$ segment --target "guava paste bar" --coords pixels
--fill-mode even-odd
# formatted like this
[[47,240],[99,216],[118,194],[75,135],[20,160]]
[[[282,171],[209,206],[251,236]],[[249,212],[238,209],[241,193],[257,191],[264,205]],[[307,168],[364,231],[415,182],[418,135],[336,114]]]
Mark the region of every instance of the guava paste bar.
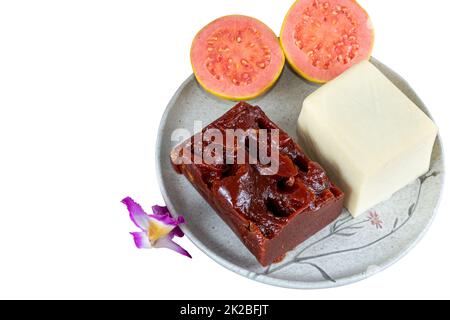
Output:
[[[192,152],[191,156],[193,160],[196,155],[193,146],[194,137],[175,148],[170,156],[176,172],[183,174],[229,226],[261,264],[265,266],[281,261],[287,253],[332,222],[340,215],[343,208],[344,194],[329,179],[325,172],[319,164],[310,160],[296,143],[282,130],[269,119],[260,108],[241,102],[216,121],[203,129],[203,133],[208,129],[217,129],[225,134],[225,129],[240,129],[244,130],[255,129],[279,129],[279,170],[271,175],[266,175],[267,165],[263,166],[259,160],[256,164],[221,164],[210,165],[204,164],[178,164],[174,163],[183,148]],[[203,149],[210,144],[204,141]]]

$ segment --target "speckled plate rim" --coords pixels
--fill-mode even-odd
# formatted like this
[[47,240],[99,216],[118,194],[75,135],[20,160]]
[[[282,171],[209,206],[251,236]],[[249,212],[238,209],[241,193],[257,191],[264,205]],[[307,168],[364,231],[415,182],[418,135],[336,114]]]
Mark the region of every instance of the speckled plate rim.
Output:
[[[441,155],[443,164],[442,173],[442,183],[439,190],[439,197],[432,215],[427,224],[418,237],[399,254],[386,259],[383,264],[374,269],[369,269],[365,272],[356,274],[346,277],[339,278],[339,282],[331,284],[327,281],[308,282],[277,279],[264,275],[258,275],[254,273],[236,265],[232,262],[223,258],[207,248],[187,227],[181,225],[181,228],[189,240],[208,256],[213,260],[225,268],[251,280],[257,281],[269,285],[290,289],[302,289],[306,290],[313,289],[323,289],[340,287],[352,284],[369,278],[385,270],[400,260],[410,252],[423,238],[430,228],[436,216],[442,200],[442,195],[445,183],[445,177],[446,173],[445,166],[445,154],[440,133],[439,133],[436,141],[439,145],[442,151]],[[193,74],[185,80],[175,93],[168,104],[162,116],[158,130],[155,154],[157,179],[163,199],[170,211],[176,213],[165,186],[162,175],[160,160],[160,153],[162,141],[162,132],[170,111],[173,106],[187,85],[196,80]],[[397,74],[406,86],[414,90],[404,78]],[[416,98],[424,105],[420,97]],[[428,114],[432,120],[432,115]],[[379,61],[373,58],[371,59]]]

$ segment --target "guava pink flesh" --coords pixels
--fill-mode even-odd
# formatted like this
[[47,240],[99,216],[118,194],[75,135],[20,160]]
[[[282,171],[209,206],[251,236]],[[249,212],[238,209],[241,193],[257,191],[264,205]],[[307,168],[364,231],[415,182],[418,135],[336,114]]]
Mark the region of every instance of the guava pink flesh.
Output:
[[342,73],[353,65],[369,58],[373,44],[373,29],[370,19],[365,11],[353,0],[305,0],[298,2],[291,10],[286,18],[281,37],[285,52],[291,63],[307,77],[319,81],[329,81]]
[[284,56],[278,40],[275,35],[267,26],[255,19],[243,16],[227,16],[214,21],[206,27],[196,36],[191,49],[191,60],[195,74],[202,85],[210,91],[223,96],[234,98],[256,96],[275,82],[280,73],[284,63]]

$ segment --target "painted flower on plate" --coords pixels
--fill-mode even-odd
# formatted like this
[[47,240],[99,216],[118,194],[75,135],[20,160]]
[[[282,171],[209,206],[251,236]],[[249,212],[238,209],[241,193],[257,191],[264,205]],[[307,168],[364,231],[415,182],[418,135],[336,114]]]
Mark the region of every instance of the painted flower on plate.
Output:
[[378,229],[382,229],[383,227],[383,222],[380,217],[378,213],[373,211],[369,213],[369,220],[373,226],[374,226]]

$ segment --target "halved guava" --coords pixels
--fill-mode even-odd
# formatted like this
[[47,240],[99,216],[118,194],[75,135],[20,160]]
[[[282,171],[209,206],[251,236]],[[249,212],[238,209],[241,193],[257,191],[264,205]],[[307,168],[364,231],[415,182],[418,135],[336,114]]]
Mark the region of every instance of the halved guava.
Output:
[[273,31],[259,20],[250,17],[238,15],[233,15],[220,18],[210,23],[197,34],[193,41],[191,49],[191,61],[194,73],[201,86],[207,91],[222,98],[232,100],[246,100],[254,98],[264,93],[274,85],[283,70],[285,58],[278,39]]
[[357,63],[370,58],[374,40],[374,33],[371,21],[365,10],[355,0],[298,0],[290,9],[284,21],[280,37],[281,44],[289,63],[295,71],[308,80],[319,83],[330,81]]

